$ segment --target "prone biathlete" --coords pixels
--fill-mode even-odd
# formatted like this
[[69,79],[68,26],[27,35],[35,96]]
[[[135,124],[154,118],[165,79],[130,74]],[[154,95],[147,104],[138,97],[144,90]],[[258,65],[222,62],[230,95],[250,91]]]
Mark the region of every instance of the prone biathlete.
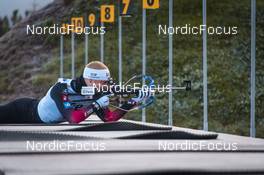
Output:
[[67,96],[64,95],[66,91],[72,94],[81,94],[81,88],[84,86],[91,86],[95,85],[97,87],[108,84],[110,79],[110,72],[107,66],[101,62],[97,61],[93,61],[86,65],[84,69],[83,74],[79,77],[75,79],[64,79],[60,78],[48,91],[44,97],[40,100],[31,98],[23,98],[17,99],[7,104],[0,106],[0,124],[25,123],[58,123],[67,121],[70,123],[79,123],[83,121],[87,118],[94,113],[104,122],[116,121],[123,117],[127,112],[129,110],[135,107],[139,103],[151,94],[145,91],[141,91],[138,96],[133,97],[126,102],[118,109],[112,111],[108,108],[109,104],[109,97],[106,95],[99,98],[95,100],[91,100],[89,104],[77,109],[76,108],[72,108],[66,105],[65,101],[67,101]]

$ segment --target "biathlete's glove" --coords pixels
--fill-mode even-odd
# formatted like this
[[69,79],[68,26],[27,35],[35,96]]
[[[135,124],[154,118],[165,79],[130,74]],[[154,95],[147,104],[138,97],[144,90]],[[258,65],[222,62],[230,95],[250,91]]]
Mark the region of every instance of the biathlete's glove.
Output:
[[100,98],[97,100],[96,99],[96,103],[101,107],[99,108],[106,108],[109,104],[109,98],[106,94],[106,96],[104,96]]
[[148,90],[144,89],[146,90],[139,90],[139,92],[137,96],[138,97],[131,98],[130,101],[131,103],[131,101],[135,103],[139,103],[143,101],[145,99],[153,95],[153,91],[152,93],[151,90]]

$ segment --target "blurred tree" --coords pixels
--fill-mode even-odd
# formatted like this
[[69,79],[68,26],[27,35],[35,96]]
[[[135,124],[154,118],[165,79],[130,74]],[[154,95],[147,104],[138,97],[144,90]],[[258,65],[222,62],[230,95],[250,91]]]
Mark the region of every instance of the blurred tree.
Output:
[[25,13],[25,17],[27,17],[32,13],[28,10],[26,10]]
[[72,0],[64,0],[64,5],[66,5],[66,6],[70,4],[71,2],[72,4]]
[[18,14],[20,13],[19,12],[17,8],[16,10],[14,10],[11,18],[12,24],[13,25],[14,25],[21,21],[22,20],[22,16]]
[[9,25],[9,21],[6,15],[2,20],[0,17],[0,37],[5,34],[5,33],[9,31],[10,27]]
[[0,16],[0,36],[2,36],[4,32],[3,29],[3,20]]

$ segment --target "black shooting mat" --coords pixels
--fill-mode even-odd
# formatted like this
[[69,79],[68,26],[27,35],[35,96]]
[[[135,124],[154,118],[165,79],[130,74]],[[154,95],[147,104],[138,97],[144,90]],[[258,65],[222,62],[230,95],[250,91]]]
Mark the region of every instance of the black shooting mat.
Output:
[[60,139],[64,140],[71,139],[77,139],[81,140],[92,139],[159,139],[217,139],[217,133],[211,132],[207,132],[199,130],[194,130],[190,129],[150,123],[146,123],[134,121],[126,120],[122,119],[116,122],[109,122],[105,123],[103,122],[95,116],[91,116],[85,121],[79,124],[70,124],[65,122],[58,124],[20,124],[0,125],[0,140],[20,140],[27,139],[34,140],[32,139],[43,140]]
[[192,132],[173,128],[169,126],[130,121],[126,120],[122,120],[115,122],[110,122],[104,123],[91,117],[91,119],[85,121],[80,125],[70,125],[72,124],[65,125],[64,123],[55,125],[13,125],[1,126],[0,133],[0,140],[4,141],[29,140],[48,140],[57,139],[61,140],[74,139],[89,139],[93,138],[102,139],[217,139],[217,133],[201,132]]

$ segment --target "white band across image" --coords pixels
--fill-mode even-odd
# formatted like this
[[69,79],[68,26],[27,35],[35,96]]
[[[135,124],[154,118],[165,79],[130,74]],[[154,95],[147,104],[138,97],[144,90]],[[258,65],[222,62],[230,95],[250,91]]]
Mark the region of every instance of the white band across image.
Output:
[[109,80],[110,76],[110,73],[108,69],[96,69],[85,67],[84,71],[83,72],[83,77],[88,79],[97,80],[105,80],[105,81]]

